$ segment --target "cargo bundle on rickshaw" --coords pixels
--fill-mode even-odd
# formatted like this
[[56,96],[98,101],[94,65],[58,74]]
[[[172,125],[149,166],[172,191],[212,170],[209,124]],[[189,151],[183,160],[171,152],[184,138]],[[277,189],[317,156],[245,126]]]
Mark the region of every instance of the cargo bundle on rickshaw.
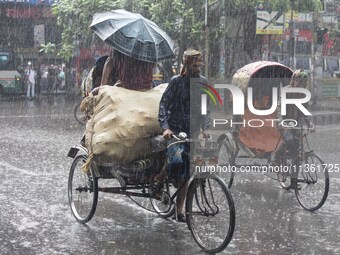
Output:
[[143,92],[130,90],[118,87],[104,86],[101,88],[97,96],[91,97],[91,101],[93,113],[86,126],[86,143],[87,147],[97,160],[108,163],[113,162],[129,163],[139,158],[147,156],[151,153],[150,142],[151,137],[162,133],[158,121],[158,107],[160,99],[167,85],[165,84],[151,90]]

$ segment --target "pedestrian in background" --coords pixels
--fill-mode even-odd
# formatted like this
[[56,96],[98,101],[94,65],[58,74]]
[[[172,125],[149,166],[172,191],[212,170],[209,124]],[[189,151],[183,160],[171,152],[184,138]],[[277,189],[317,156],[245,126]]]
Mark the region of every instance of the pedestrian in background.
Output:
[[33,68],[32,63],[30,62],[28,62],[28,69],[26,73],[27,79],[27,92],[26,97],[29,98],[34,98],[35,94],[35,81],[37,73],[36,72]]
[[60,89],[63,89],[61,90],[65,89],[65,76],[64,67],[61,67],[59,71],[58,78],[59,83],[60,85]]
[[41,78],[40,82],[41,90],[42,91],[46,92],[48,89],[48,82],[49,76],[48,67],[44,65],[42,65],[42,67],[40,71],[41,73]]

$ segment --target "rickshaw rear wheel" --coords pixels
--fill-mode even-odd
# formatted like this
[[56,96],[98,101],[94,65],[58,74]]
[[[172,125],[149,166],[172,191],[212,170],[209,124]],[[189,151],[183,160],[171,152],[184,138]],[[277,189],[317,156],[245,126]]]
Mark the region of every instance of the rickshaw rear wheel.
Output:
[[91,220],[96,210],[98,199],[98,181],[91,166],[87,173],[84,173],[81,168],[86,161],[87,157],[86,155],[77,155],[72,164],[69,175],[68,184],[68,193],[69,203],[72,213],[78,222],[85,223]]
[[[281,187],[286,190],[288,190],[292,188],[291,175],[292,163],[291,165],[290,160],[285,160],[287,159],[283,160],[279,163],[283,166],[287,166],[289,167],[289,171],[287,172],[284,171],[280,172],[277,173],[277,178]],[[287,162],[288,161],[290,162]]]
[[81,125],[85,125],[86,123],[87,117],[85,113],[80,110],[80,103],[77,103],[74,107],[74,116],[78,123],[83,124]]
[[220,176],[225,180],[228,187],[230,189],[233,183],[234,177],[234,173],[233,169],[230,168],[234,166],[235,166],[235,158],[234,154],[231,149],[232,147],[228,139],[224,139],[219,142],[218,164],[223,169],[222,172],[223,172],[221,176],[221,173]]
[[[150,191],[150,195],[151,193],[152,197],[150,197],[150,202],[154,210],[160,217],[165,218],[171,217],[175,212],[174,200],[172,199],[172,195],[176,192],[176,188],[170,183],[168,178],[166,178],[162,188],[157,192],[159,194],[155,194],[155,192],[151,190]],[[153,197],[156,195],[158,197]]]
[[186,215],[188,227],[190,230],[196,243],[205,251],[209,253],[216,253],[225,249],[231,241],[235,226],[235,206],[230,192],[224,181],[216,175],[208,173],[204,175],[195,176],[194,180],[191,182],[187,193],[186,204]]
[[329,179],[328,168],[327,166],[320,157],[310,152],[306,157],[298,171],[295,188],[295,193],[299,203],[305,209],[309,211],[314,211],[320,208],[325,202],[327,198],[329,190]]

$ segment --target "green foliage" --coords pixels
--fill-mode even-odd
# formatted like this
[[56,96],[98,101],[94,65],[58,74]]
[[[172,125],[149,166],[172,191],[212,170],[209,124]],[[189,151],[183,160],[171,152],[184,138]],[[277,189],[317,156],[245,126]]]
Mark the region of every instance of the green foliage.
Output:
[[93,34],[89,26],[92,20],[93,14],[97,12],[102,12],[117,8],[119,7],[118,3],[121,1],[107,0],[60,0],[59,2],[53,5],[53,12],[57,19],[57,24],[63,29],[62,36],[62,41],[61,48],[58,54],[67,60],[71,59],[73,56],[76,48],[86,47],[90,47],[92,42]]
[[293,9],[299,12],[309,12],[318,11],[322,9],[321,1],[313,0],[307,0],[301,1],[295,0],[294,2],[295,8]]
[[61,0],[53,6],[53,12],[57,19],[57,24],[63,29],[62,36],[62,44],[59,55],[66,59],[70,59],[73,55],[76,48],[86,47],[87,48],[97,39],[89,27],[94,13],[109,11],[115,9],[125,9],[129,11],[141,13],[144,16],[152,20],[162,28],[176,41],[181,41],[180,44],[188,42],[186,41],[195,40],[201,36],[203,21],[202,17],[204,0],[194,0],[190,1],[174,0],[162,0],[158,1],[146,0]]
[[56,49],[56,45],[53,43],[50,42],[46,44],[42,44],[41,43],[40,48],[39,52],[40,52],[48,54],[54,53]]
[[[168,33],[171,38],[177,43],[179,49],[178,54],[182,53],[184,48],[191,46],[195,47],[203,45],[204,17],[204,8],[205,0],[101,0],[60,0],[53,5],[53,12],[57,19],[57,24],[63,29],[62,36],[62,43],[59,51],[59,55],[66,59],[72,58],[76,49],[84,47],[88,48],[98,39],[93,33],[89,27],[94,13],[109,11],[115,9],[125,9],[129,11],[140,13],[147,18],[152,20]],[[273,10],[280,10],[287,11],[293,6],[294,9],[300,11],[313,11],[321,7],[319,0],[265,0],[266,4]],[[222,7],[223,0],[215,1],[209,0],[210,4],[214,2],[219,4],[221,13],[226,13],[241,9],[254,9],[260,0],[224,0],[225,8]],[[229,33],[227,29],[217,22],[213,28],[220,35]]]
[[240,8],[244,8],[246,9],[250,7],[255,7],[258,1],[256,0],[228,0],[230,1],[226,1],[226,8],[231,10],[233,9]]
[[193,39],[197,38],[197,36],[202,30],[202,24],[203,20],[198,18],[195,14],[203,12],[202,8],[204,1],[196,1],[196,5],[189,5],[188,1],[176,0],[171,1],[167,0],[164,0],[155,2],[150,1],[149,12],[151,15],[151,19],[166,31],[173,39],[177,41],[181,38],[183,33],[184,33],[187,38]]

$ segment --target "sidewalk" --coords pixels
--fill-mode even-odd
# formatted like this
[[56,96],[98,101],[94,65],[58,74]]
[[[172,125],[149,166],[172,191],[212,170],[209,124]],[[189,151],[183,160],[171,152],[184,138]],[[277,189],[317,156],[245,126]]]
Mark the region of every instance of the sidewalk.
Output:
[[326,99],[325,97],[325,99],[318,101],[317,105],[316,106],[312,106],[311,108],[317,111],[328,111],[326,110],[335,111],[340,111],[340,100],[338,99]]
[[314,123],[317,125],[327,125],[336,124],[340,123],[340,100],[336,100],[330,99],[329,100],[323,99],[323,100],[318,102],[316,106],[311,106],[311,111],[313,118]]

